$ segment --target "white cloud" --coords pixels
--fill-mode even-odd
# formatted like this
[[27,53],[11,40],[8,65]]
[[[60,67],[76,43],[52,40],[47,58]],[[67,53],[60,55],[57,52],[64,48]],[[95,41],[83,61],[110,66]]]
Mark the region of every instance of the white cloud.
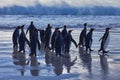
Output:
[[33,6],[37,4],[39,4],[47,6],[59,6],[63,4],[64,3],[68,4],[68,5],[76,7],[87,6],[109,6],[120,7],[119,2],[120,4],[120,0],[1,0],[0,3],[0,7],[11,6],[15,5],[27,7],[28,6]]

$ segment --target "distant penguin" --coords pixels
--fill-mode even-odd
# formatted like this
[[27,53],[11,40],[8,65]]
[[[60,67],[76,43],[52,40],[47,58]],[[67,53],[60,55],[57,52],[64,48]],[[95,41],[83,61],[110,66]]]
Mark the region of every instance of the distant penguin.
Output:
[[78,46],[79,45],[83,47],[85,46],[85,41],[87,29],[87,27],[86,29],[87,23],[84,23],[84,28],[81,32],[80,34]]
[[39,50],[41,49],[39,49],[40,47],[40,43],[38,39],[38,31],[39,30],[35,29],[32,36],[30,37],[32,38],[31,41],[30,46],[31,44],[31,49],[30,47],[31,53],[30,52],[29,56],[36,56],[36,51],[37,45]]
[[93,39],[92,38],[93,33],[94,29],[95,28],[91,28],[87,35],[86,36],[85,44],[87,53],[89,49],[89,53],[90,52],[93,50],[91,48]]
[[106,30],[103,36],[104,37],[101,37],[99,41],[102,40],[101,43],[100,49],[98,51],[100,52],[102,49],[103,53],[107,53],[109,51],[105,51],[105,50],[107,47],[109,43],[110,37],[110,36],[109,32],[110,28],[106,28]]
[[58,31],[58,33],[55,39],[55,43],[53,44],[55,44],[55,48],[56,56],[58,55],[61,56],[61,53],[63,41],[63,37],[60,31]]
[[25,51],[25,42],[27,42],[30,47],[30,44],[27,38],[26,37],[26,36],[23,29],[24,29],[24,25],[22,26],[21,27],[21,33],[19,37],[19,52],[23,51],[24,53]]
[[57,38],[58,30],[60,28],[55,28],[55,32],[54,30],[52,37],[51,38],[51,47],[52,51],[54,51],[54,47],[56,36]]
[[69,53],[71,44],[72,41],[77,48],[77,43],[76,42],[73,38],[71,34],[72,30],[69,30],[68,33],[65,38],[65,53]]
[[26,33],[26,35],[29,30],[29,39],[31,43],[31,37],[32,39],[31,35],[32,36],[34,31],[36,28],[33,23],[33,21],[31,21],[30,25],[27,30]]
[[65,44],[65,38],[67,34],[67,26],[65,24],[64,27],[62,31],[62,35],[64,40],[62,48],[63,53],[64,52]]
[[18,46],[19,33],[20,26],[17,26],[14,32],[13,33],[12,38],[13,44],[13,48],[17,48]]
[[43,30],[39,30],[40,36],[41,43],[42,42],[44,42],[43,38],[45,34],[45,31]]
[[50,48],[49,43],[50,45],[50,40],[52,32],[51,28],[52,28],[49,23],[45,31],[45,34],[43,39],[45,42],[45,48],[49,48],[48,49]]

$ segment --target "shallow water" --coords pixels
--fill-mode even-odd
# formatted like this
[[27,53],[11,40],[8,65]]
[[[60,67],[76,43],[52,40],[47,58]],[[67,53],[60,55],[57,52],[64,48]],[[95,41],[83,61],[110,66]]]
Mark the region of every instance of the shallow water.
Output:
[[[104,29],[103,28],[99,28],[95,30],[93,34],[93,42],[92,49],[95,51],[91,52],[91,55],[87,54],[81,54],[84,52],[80,51],[80,53],[78,48],[76,48],[72,43],[71,47],[70,56],[69,58],[68,55],[65,57],[56,57],[53,53],[46,51],[41,51],[36,54],[38,54],[37,58],[35,58],[29,59],[28,55],[30,54],[29,50],[28,46],[27,46],[25,54],[21,53],[23,54],[17,52],[13,53],[11,37],[13,30],[0,30],[0,74],[0,79],[3,80],[18,80],[16,79],[23,80],[32,80],[30,79],[39,80],[69,80],[67,79],[72,80],[119,80],[120,78],[120,54],[120,30],[119,28],[113,28],[110,32],[110,41],[109,45],[107,49],[107,50],[111,51],[107,54],[110,56],[99,56],[97,52],[100,46],[99,38],[103,35],[104,31]],[[72,28],[73,30],[72,34],[75,40],[78,42],[81,29],[77,28]],[[27,66],[26,64],[29,60],[29,64]],[[81,48],[80,48],[81,50],[83,49]]]

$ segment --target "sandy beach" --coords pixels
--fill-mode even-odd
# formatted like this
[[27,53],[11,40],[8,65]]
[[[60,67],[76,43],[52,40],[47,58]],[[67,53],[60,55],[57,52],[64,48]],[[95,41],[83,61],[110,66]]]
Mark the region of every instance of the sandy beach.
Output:
[[[24,53],[13,52],[12,38],[13,29],[0,29],[0,80],[119,80],[120,78],[120,28],[112,28],[110,31],[110,42],[107,49],[107,50],[111,51],[107,54],[110,56],[102,56],[98,55],[98,50],[100,46],[99,38],[102,36],[104,32],[104,28],[97,28],[93,33],[93,43],[92,48],[94,51],[89,54],[82,54],[84,51],[83,52],[81,47],[79,52],[79,48],[74,48],[76,47],[72,44],[71,46],[70,57],[56,57],[52,52],[41,50],[42,51],[37,51],[37,58],[34,58],[30,59],[28,55],[29,55],[30,51],[27,45],[26,48],[26,52]],[[79,36],[79,35],[82,29],[80,28],[72,28],[73,30],[72,34],[73,38],[77,41],[78,44]],[[29,61],[29,64],[26,63]]]

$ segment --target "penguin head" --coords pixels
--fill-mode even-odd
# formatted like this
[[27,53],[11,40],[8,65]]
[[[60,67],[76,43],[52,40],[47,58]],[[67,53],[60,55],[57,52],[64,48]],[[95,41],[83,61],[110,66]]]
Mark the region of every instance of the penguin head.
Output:
[[31,21],[31,24],[33,24],[33,21]]
[[17,29],[20,29],[22,27],[18,26],[17,25]]
[[107,27],[106,30],[107,31],[108,31],[112,28]]
[[47,28],[51,29],[52,28],[49,23],[47,26]]
[[92,32],[96,29],[92,28],[91,27],[90,32]]
[[88,26],[87,25],[87,23],[84,23],[84,27]]
[[24,25],[22,25],[21,28],[22,30],[24,27]]
[[74,30],[70,30],[68,32],[70,33]]
[[64,26],[65,30],[67,26],[65,24]]

